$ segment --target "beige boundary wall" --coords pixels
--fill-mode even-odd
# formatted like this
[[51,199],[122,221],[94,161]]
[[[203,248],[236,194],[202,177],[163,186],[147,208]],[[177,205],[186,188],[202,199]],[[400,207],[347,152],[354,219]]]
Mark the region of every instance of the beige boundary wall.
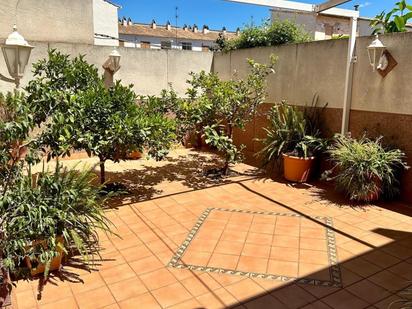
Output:
[[[122,80],[124,84],[133,84],[135,92],[139,94],[152,95],[157,95],[171,83],[174,88],[180,95],[184,95],[187,87],[186,82],[191,71],[196,72],[203,70],[210,72],[212,67],[213,53],[202,53],[190,51],[160,50],[154,50],[118,47],[118,50],[121,55],[121,68],[116,74],[114,78]],[[113,47],[100,46],[81,44],[48,43],[38,42],[29,42],[36,47],[34,48],[21,86],[24,87],[33,76],[31,72],[33,63],[41,59],[46,58],[48,49],[56,49],[65,54],[69,54],[73,56],[83,54],[88,62],[97,66],[103,75],[102,65],[107,59]],[[9,91],[13,89],[14,85],[3,82],[0,82],[0,92]],[[8,75],[7,69],[3,57],[0,55],[0,72],[4,75]]]
[[[225,78],[229,78],[235,69],[240,77],[247,73],[247,66],[245,58],[252,58],[261,62],[267,62],[270,54],[274,52],[279,58],[275,75],[270,77],[268,81],[268,96],[263,110],[267,111],[271,104],[284,100],[296,105],[304,105],[310,103],[314,94],[319,94],[320,102],[329,102],[323,117],[324,132],[330,136],[340,131],[344,92],[345,72],[345,62],[347,51],[347,40],[331,40],[287,45],[276,48],[259,48],[235,51],[227,54],[216,54],[214,58],[213,70]],[[412,89],[411,85],[412,75],[412,33],[383,35],[381,39],[399,64],[384,79],[370,67],[366,46],[372,41],[372,37],[362,37],[358,39],[356,49],[357,62],[354,66],[350,128],[351,133],[355,136],[361,136],[364,132],[373,137],[383,135],[387,144],[396,146],[404,150],[408,157],[408,162],[412,167]],[[265,116],[258,116],[248,127],[246,132],[237,132],[236,141],[247,145],[246,152],[248,162],[256,165],[260,164],[253,155],[261,148],[261,144],[253,140],[257,137],[261,139],[264,135],[262,128],[268,124]],[[405,173],[403,181],[403,196],[405,200],[412,202],[412,170]]]

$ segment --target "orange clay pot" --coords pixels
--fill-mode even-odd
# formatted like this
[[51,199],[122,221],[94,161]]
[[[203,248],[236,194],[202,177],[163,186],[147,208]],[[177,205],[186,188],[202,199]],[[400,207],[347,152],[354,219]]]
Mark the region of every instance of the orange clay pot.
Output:
[[305,158],[297,157],[285,154],[283,154],[284,164],[284,177],[287,181],[296,182],[300,183],[307,182],[313,169],[314,164],[315,160],[315,157],[311,157]]
[[[26,265],[29,269],[32,276],[35,276],[44,273],[45,269],[45,264],[39,263],[34,267],[32,264],[32,262],[29,257],[25,258]],[[64,253],[62,249],[58,247],[56,251],[60,254],[51,260],[49,272],[55,271],[60,269],[61,267],[63,256]],[[57,241],[59,245],[60,243],[62,248],[64,240],[63,237],[59,236],[61,237],[57,237]],[[45,247],[45,241],[35,241],[34,243],[33,241],[33,246],[40,244]]]
[[127,159],[136,160],[141,159],[143,155],[141,152],[136,150],[137,151],[133,151],[128,154]]

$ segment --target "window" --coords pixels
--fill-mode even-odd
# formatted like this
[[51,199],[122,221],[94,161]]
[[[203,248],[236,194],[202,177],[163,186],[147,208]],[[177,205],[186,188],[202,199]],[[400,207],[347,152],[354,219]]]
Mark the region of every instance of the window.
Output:
[[182,45],[182,49],[185,50],[192,50],[192,43],[188,42],[183,42],[181,43]]
[[140,44],[141,48],[146,49],[150,49],[151,47],[151,43],[146,41],[141,41]]
[[171,41],[161,41],[161,49],[171,49],[172,46]]

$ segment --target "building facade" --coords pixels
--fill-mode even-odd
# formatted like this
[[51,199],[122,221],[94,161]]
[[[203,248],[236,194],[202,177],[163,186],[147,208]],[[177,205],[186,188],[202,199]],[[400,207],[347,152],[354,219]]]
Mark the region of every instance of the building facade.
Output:
[[[321,40],[337,38],[342,36],[346,36],[350,34],[350,19],[348,18],[323,14],[314,14],[310,12],[282,9],[271,9],[271,13],[272,21],[279,20],[288,20],[293,21],[302,26],[307,32],[311,34],[314,40]],[[370,26],[371,19],[360,17],[358,20],[358,29],[357,31],[359,36],[368,36],[372,34],[373,30]]]
[[17,24],[18,30],[28,41],[76,43],[118,46],[118,6],[111,2],[106,0],[7,0],[2,0],[0,7],[0,39],[6,39],[11,32],[13,25]]
[[210,51],[221,34],[227,38],[232,38],[237,36],[240,32],[229,32],[224,27],[221,31],[214,30],[210,30],[207,26],[203,26],[200,30],[196,25],[192,26],[174,27],[169,22],[164,25],[158,25],[154,20],[151,24],[133,23],[130,18],[127,21],[124,17],[119,23],[119,38],[121,46],[136,48],[159,49],[174,49],[181,50],[204,51]]

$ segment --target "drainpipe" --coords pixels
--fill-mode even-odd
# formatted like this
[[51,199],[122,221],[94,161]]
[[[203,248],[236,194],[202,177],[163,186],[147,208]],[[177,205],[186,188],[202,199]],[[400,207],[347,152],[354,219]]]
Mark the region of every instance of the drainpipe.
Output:
[[356,61],[356,58],[354,54],[357,34],[357,30],[358,18],[353,16],[350,20],[350,26],[351,30],[349,38],[348,47],[348,51],[346,67],[346,72],[344,94],[344,99],[342,119],[341,134],[347,134],[349,130],[349,124],[351,105],[352,94],[352,90],[353,82],[352,84],[353,74],[353,65]]

